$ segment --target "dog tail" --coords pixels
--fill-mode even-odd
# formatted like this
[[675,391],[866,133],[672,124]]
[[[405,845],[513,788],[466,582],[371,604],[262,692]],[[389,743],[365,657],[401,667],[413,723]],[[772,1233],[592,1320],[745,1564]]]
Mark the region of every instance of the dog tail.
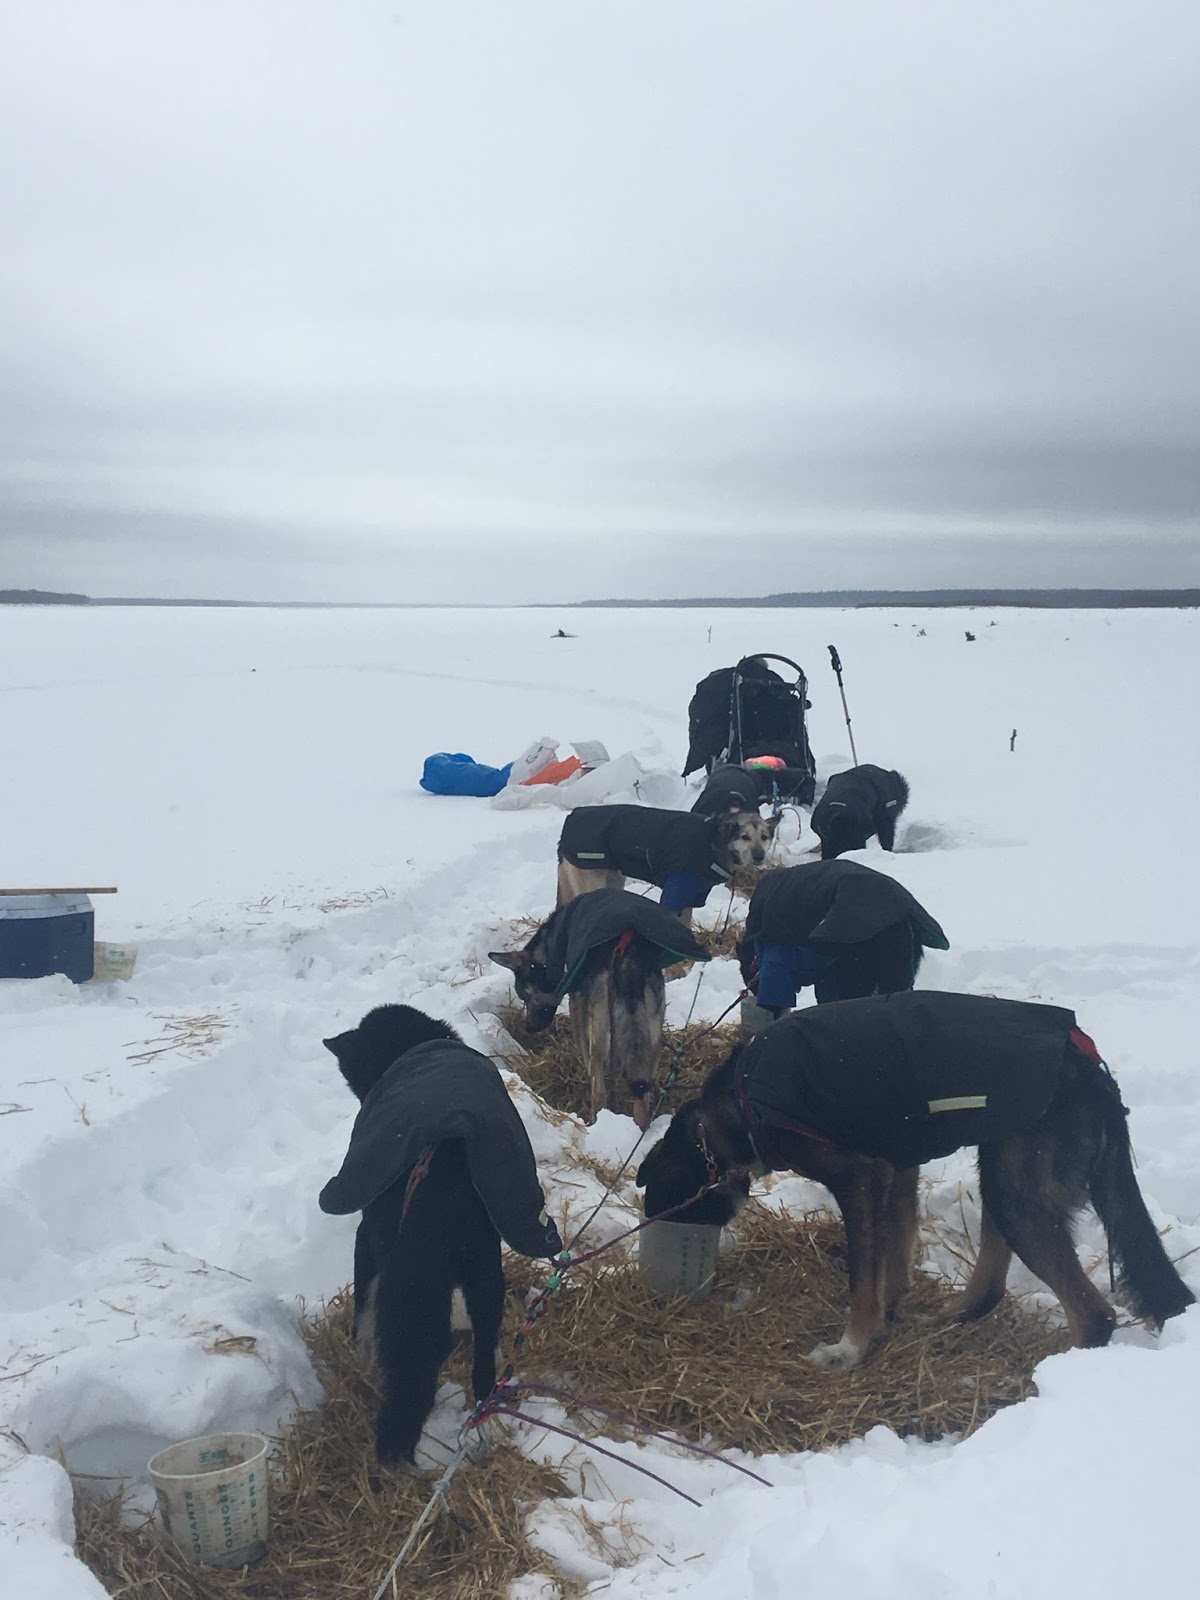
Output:
[[1101,1144],[1090,1175],[1090,1199],[1104,1226],[1119,1273],[1119,1284],[1125,1298],[1140,1317],[1149,1318],[1159,1327],[1169,1318],[1181,1313],[1196,1299],[1172,1264],[1146,1207],[1135,1176],[1125,1109],[1117,1084],[1102,1066],[1089,1060],[1089,1074],[1095,1086],[1096,1107],[1101,1119]]

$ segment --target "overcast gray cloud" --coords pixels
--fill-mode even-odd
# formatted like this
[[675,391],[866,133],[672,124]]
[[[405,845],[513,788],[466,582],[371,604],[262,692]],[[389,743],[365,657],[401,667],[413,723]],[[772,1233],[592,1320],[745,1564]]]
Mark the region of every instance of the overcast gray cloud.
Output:
[[[1191,0],[901,4],[901,0],[611,0],[600,8],[543,0],[344,0],[11,0],[0,20],[0,183],[0,581],[116,593],[478,600],[914,583],[1200,582],[1200,306],[1200,8]],[[757,556],[748,572],[729,553],[729,538]]]

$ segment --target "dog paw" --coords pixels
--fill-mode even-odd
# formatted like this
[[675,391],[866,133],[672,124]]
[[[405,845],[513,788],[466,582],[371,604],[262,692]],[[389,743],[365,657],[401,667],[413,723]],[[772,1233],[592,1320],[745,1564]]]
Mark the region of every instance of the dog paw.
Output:
[[415,1460],[415,1449],[420,1437],[419,1429],[414,1433],[411,1419],[402,1423],[389,1417],[385,1409],[377,1419],[375,1443],[378,1463],[383,1467],[390,1467],[411,1473],[419,1473]]
[[948,1320],[961,1324],[979,1320],[987,1315],[999,1305],[1004,1296],[1003,1289],[999,1292],[983,1296],[960,1293],[950,1297],[945,1307]]
[[419,1478],[428,1475],[429,1469],[420,1467],[412,1456],[396,1454],[386,1458],[377,1450],[377,1457],[380,1467],[388,1471]]
[[816,1366],[832,1370],[843,1370],[855,1367],[860,1364],[865,1353],[865,1347],[844,1337],[837,1342],[817,1346],[809,1354],[809,1359]]

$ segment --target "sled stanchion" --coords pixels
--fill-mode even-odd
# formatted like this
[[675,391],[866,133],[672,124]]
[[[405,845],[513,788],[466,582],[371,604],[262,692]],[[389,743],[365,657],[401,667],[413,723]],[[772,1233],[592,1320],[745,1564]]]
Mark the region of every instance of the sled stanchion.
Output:
[[842,676],[842,666],[838,652],[835,646],[831,644],[827,647],[831,658],[831,665],[837,679],[854,765],[859,766],[851,725],[851,719],[848,709]]

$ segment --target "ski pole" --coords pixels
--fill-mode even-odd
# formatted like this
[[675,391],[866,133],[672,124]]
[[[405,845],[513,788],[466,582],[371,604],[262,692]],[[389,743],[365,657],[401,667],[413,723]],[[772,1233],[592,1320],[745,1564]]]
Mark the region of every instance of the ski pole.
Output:
[[856,767],[858,762],[851,725],[851,718],[848,710],[842,676],[842,666],[838,652],[835,646],[829,644],[828,648],[831,659],[831,664],[836,676],[840,693],[854,763]]

